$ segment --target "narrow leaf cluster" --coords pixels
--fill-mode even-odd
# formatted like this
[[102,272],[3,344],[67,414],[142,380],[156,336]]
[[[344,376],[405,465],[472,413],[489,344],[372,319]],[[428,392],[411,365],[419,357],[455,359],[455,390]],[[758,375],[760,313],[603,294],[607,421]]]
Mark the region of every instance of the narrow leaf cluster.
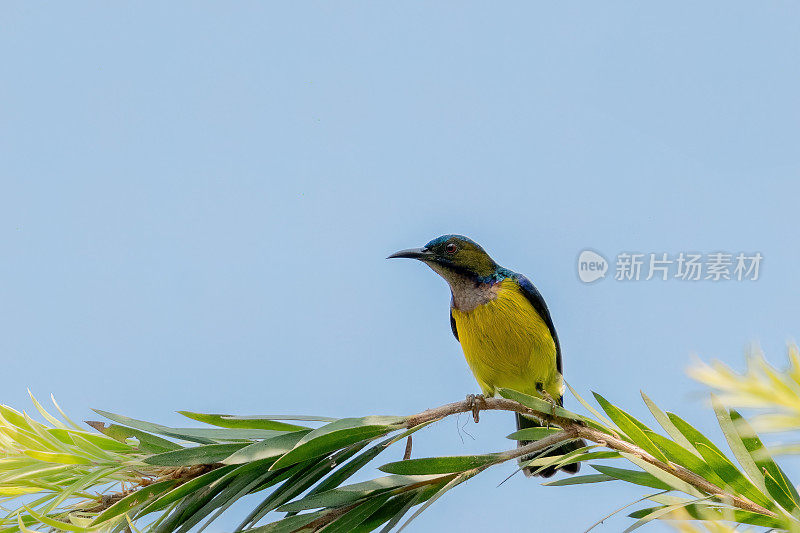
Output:
[[[597,393],[592,404],[570,389],[588,414],[577,414],[540,398],[501,388],[499,398],[487,398],[480,409],[512,411],[540,418],[548,427],[525,429],[508,436],[526,444],[480,455],[409,458],[412,434],[445,417],[473,410],[474,405],[465,400],[406,417],[386,416],[335,419],[309,416],[240,416],[180,412],[202,427],[173,428],[98,410],[110,423],[88,422],[95,432],[80,428],[53,403],[61,418],[51,415],[31,396],[44,424],[10,407],[0,406],[0,498],[6,515],[0,517],[0,533],[24,531],[139,531],[155,533],[202,531],[247,495],[257,495],[234,531],[268,533],[305,531],[356,532],[401,530],[447,492],[495,465],[508,464],[537,471],[583,461],[592,471],[548,482],[549,486],[622,482],[643,487],[647,494],[622,509],[632,509],[629,532],[655,520],[670,519],[682,531],[725,532],[738,525],[790,532],[800,531],[800,495],[752,426],[732,405],[756,406],[771,409],[785,417],[777,428],[800,429],[800,360],[793,350],[788,371],[780,372],[758,359],[741,375],[719,365],[696,367],[693,375],[724,393],[710,402],[727,446],[723,448],[675,413],[665,412],[643,393],[642,398],[653,419],[651,425]],[[358,473],[362,480],[385,450],[398,443],[406,444],[406,458],[377,465],[382,474],[364,481],[350,481]],[[581,439],[588,444],[563,455],[549,455],[567,442]],[[772,404],[767,388],[776,390]]]

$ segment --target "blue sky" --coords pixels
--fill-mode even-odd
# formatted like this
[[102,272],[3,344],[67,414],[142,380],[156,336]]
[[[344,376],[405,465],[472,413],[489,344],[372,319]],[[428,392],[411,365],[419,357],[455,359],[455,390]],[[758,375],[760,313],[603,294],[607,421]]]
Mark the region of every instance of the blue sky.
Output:
[[[53,393],[76,418],[91,418],[90,406],[166,423],[179,423],[178,409],[246,414],[280,411],[338,416],[411,413],[478,392],[447,322],[448,288],[423,265],[383,259],[390,253],[454,231],[476,239],[503,265],[528,275],[546,297],[562,342],[566,379],[581,392],[596,390],[645,417],[638,390],[713,433],[713,418],[703,407],[702,389],[683,374],[692,354],[740,365],[746,344],[756,342],[778,363],[800,324],[797,230],[800,51],[800,9],[795,2],[737,2],[693,3],[434,3],[280,2],[61,3],[5,2],[0,10],[0,243],[0,355],[5,375],[2,402],[27,408],[26,386],[41,398]],[[498,488],[511,465],[469,481],[425,512],[414,530],[577,531],[644,493],[624,486],[547,488],[517,477]],[[579,282],[574,261],[585,247],[612,257],[619,252],[760,252],[765,257],[758,282]],[[443,422],[415,441],[415,454],[457,454],[508,448],[512,416],[488,413],[477,428],[465,417]],[[629,521],[611,518],[599,531],[619,531]]]

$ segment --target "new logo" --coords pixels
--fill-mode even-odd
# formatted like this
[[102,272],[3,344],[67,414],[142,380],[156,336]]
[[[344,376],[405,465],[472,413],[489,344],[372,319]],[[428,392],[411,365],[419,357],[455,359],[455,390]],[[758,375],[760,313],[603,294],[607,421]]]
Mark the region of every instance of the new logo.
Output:
[[604,277],[608,269],[608,261],[601,255],[591,250],[584,250],[579,254],[578,261],[578,275],[580,280],[585,283],[591,283]]

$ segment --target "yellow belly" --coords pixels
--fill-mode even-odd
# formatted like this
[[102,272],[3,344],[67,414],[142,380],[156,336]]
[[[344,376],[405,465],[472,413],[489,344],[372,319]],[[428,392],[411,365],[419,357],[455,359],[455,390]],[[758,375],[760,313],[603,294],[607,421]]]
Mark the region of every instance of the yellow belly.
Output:
[[468,312],[452,309],[452,315],[455,321],[459,338],[466,360],[484,395],[491,396],[497,387],[511,388],[524,393],[538,396],[537,383],[555,400],[563,395],[562,379],[556,368],[556,346],[546,324],[513,281],[506,280],[501,283],[497,298]]

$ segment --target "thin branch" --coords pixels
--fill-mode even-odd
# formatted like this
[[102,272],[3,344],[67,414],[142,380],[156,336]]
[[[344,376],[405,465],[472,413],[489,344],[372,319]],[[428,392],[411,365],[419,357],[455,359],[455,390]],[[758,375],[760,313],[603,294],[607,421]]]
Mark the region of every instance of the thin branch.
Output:
[[550,413],[533,410],[513,400],[501,398],[486,398],[481,402],[472,402],[469,398],[464,400],[447,404],[436,408],[432,408],[407,418],[405,426],[410,428],[422,423],[441,419],[456,414],[468,412],[472,413],[477,404],[479,410],[494,410],[518,412],[536,417],[546,422],[550,422],[563,427],[566,424],[574,424],[574,421]]
[[413,442],[412,439],[412,435],[408,435],[406,445],[404,453],[403,460],[407,460],[411,458]]
[[[633,455],[689,484],[702,492],[728,500],[734,507],[768,516],[777,517],[775,513],[759,505],[744,497],[729,493],[700,476],[680,465],[670,462],[662,462],[643,449],[618,437],[588,426],[582,422],[558,416],[552,413],[529,408],[513,400],[501,398],[487,398],[479,403],[468,399],[429,409],[407,418],[403,426],[410,429],[457,414],[469,412],[475,414],[480,410],[492,410],[516,412],[532,416],[546,423],[559,426],[561,431],[519,447],[498,454],[498,460],[492,464],[498,464],[529,455],[561,442],[581,438],[601,445],[609,449]],[[153,482],[173,479],[181,484],[222,465],[217,463],[172,469],[164,469],[156,480],[141,483],[138,487],[121,492],[100,497],[89,510],[99,512],[109,507],[127,495]],[[348,506],[334,511],[317,520],[321,525],[337,518],[352,507]],[[407,445],[407,453],[410,451],[410,436]],[[488,468],[491,464],[479,469]]]
[[729,499],[735,507],[745,510],[773,517],[778,517],[775,513],[753,502],[747,498],[734,495],[729,493],[683,466],[670,462],[664,463],[642,449],[626,441],[604,433],[596,429],[583,426],[578,428],[578,435],[583,438],[597,443],[614,450],[634,455],[654,466],[688,483],[701,491],[724,498]]
[[[643,449],[631,443],[571,419],[557,416],[551,413],[534,410],[512,400],[501,398],[487,398],[480,405],[480,410],[496,410],[516,412],[533,416],[543,421],[555,424],[561,427],[563,431],[501,454],[506,460],[527,455],[561,441],[580,438],[599,444],[607,448],[633,455],[697,488],[705,493],[729,499],[735,507],[745,510],[769,516],[776,517],[775,513],[746,498],[729,493],[688,469],[672,462],[662,462]],[[430,409],[409,417],[406,422],[406,427],[413,427],[418,424],[441,419],[458,413],[475,412],[475,403],[468,399]]]

